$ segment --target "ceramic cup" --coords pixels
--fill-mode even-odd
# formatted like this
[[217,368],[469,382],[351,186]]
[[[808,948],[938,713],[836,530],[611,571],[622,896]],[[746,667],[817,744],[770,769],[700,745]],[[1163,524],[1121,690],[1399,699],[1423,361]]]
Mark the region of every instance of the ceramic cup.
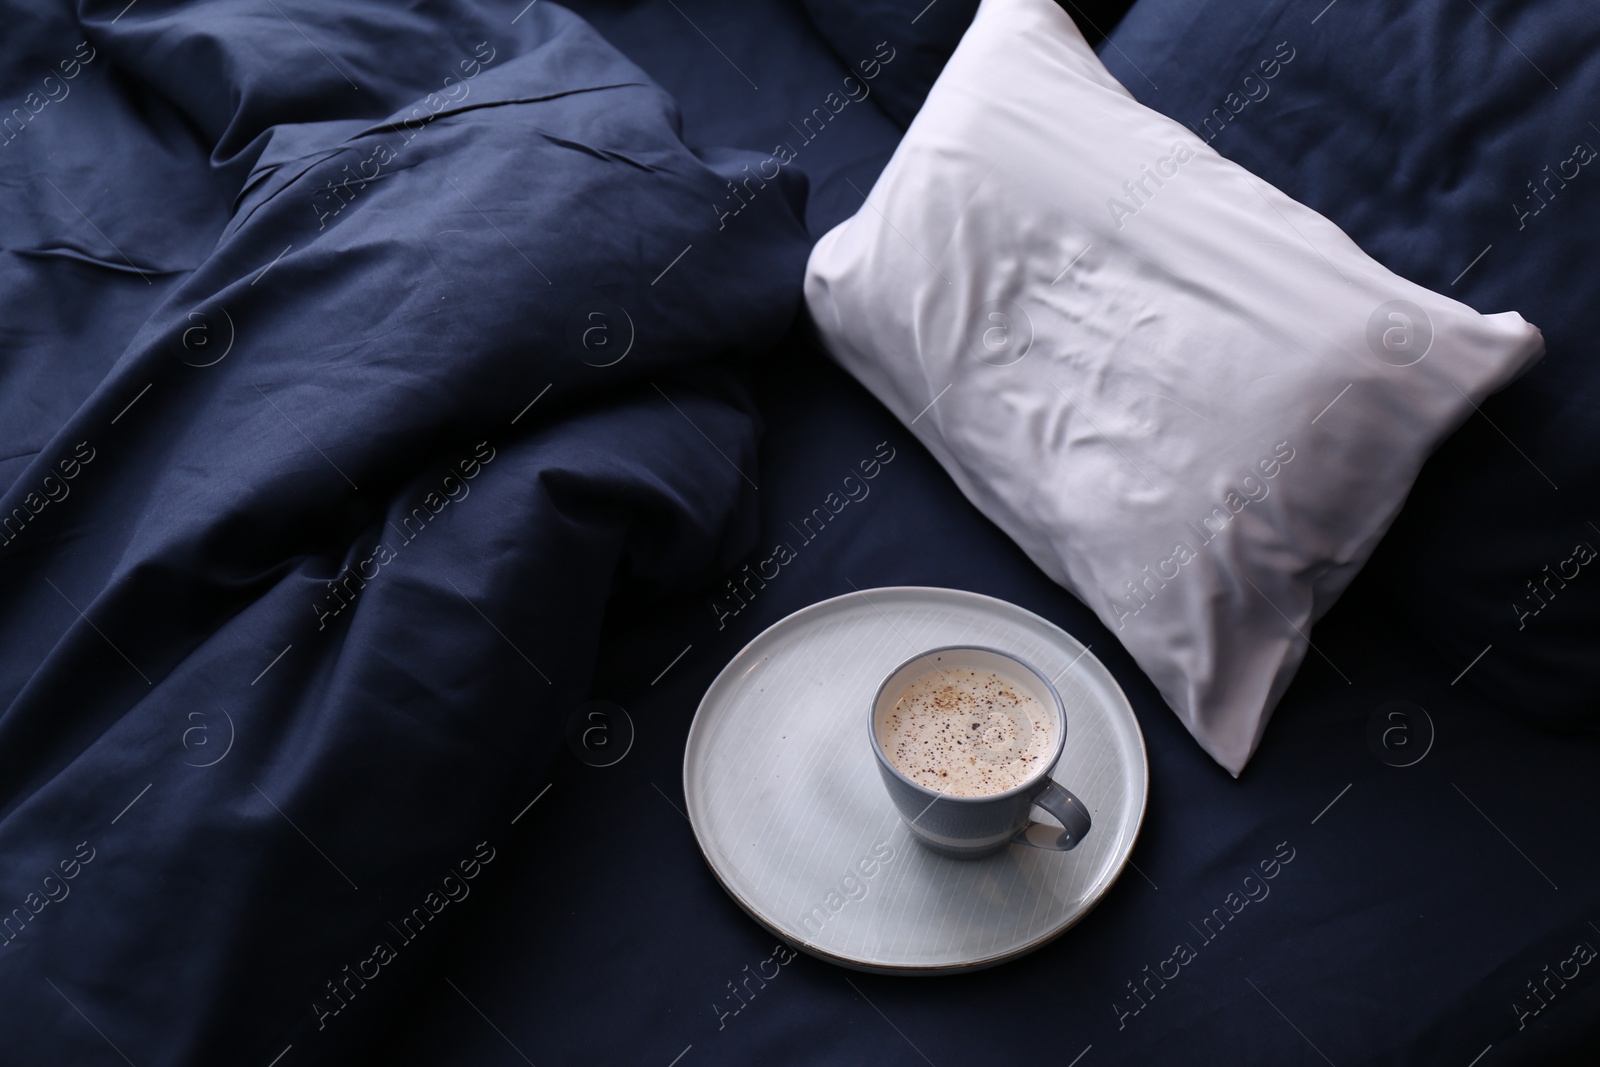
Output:
[[[878,770],[900,814],[918,841],[942,853],[961,856],[985,855],[1014,842],[1055,851],[1072,850],[1092,828],[1088,809],[1075,795],[1050,777],[1066,746],[1067,726],[1062,700],[1050,680],[1028,662],[995,649],[972,646],[947,646],[923,652],[897,667],[881,683],[869,707],[868,731]],[[1023,783],[1001,792],[977,796],[954,796],[914,782],[891,762],[880,741],[879,727],[912,683],[937,669],[968,668],[994,672],[1038,700],[1054,718],[1055,741],[1046,759]],[[1029,819],[1035,804],[1061,822],[1059,827]]]

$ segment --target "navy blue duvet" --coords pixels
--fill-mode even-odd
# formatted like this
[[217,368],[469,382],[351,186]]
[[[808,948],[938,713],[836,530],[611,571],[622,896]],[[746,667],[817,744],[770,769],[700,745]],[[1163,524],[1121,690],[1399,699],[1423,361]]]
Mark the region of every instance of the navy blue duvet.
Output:
[[0,1062],[96,1063],[116,1050],[138,1064],[266,1063],[292,1043],[297,1062],[339,1062],[373,1034],[341,1018],[351,997],[391,1002],[405,985],[391,973],[500,864],[520,776],[564,748],[562,722],[590,690],[602,617],[614,591],[645,599],[704,582],[750,547],[756,414],[717,358],[766,349],[794,320],[806,249],[802,179],[782,176],[725,228],[710,208],[755,153],[692,154],[681,142],[676,104],[582,20],[548,3],[512,18],[470,6],[278,3],[9,8],[3,45],[8,139],[0,148],[0,478],[0,1000]]

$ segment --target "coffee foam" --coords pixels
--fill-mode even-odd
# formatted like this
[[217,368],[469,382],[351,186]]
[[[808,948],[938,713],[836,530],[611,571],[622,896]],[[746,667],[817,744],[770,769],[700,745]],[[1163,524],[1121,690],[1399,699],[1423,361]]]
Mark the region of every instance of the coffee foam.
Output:
[[1007,791],[1032,778],[1054,749],[1054,717],[1036,697],[1004,676],[981,668],[936,668],[912,681],[878,725],[878,740],[892,764],[917,784],[954,796],[983,796]]

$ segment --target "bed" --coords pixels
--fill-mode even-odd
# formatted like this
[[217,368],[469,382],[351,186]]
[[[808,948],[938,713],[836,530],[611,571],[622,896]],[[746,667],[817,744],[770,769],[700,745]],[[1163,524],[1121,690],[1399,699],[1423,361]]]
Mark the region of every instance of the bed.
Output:
[[[454,0],[393,12],[375,5],[17,6],[6,39],[0,422],[0,848],[7,1063],[865,1063],[1377,1063],[1590,1063],[1600,1051],[1600,869],[1591,822],[1600,811],[1600,578],[1543,583],[1579,542],[1600,542],[1594,235],[1600,206],[1581,146],[1600,146],[1600,26],[1573,7],[1432,0],[1389,11],[1336,2],[1139,0],[1129,8],[1065,5],[1133,95],[1340,226],[1387,268],[1487,312],[1515,308],[1543,330],[1548,354],[1439,449],[1377,553],[1315,631],[1316,644],[1238,780],[1200,750],[1111,632],[974,508],[904,426],[824,354],[800,306],[810,245],[857,210],[970,10],[945,0],[896,36],[869,32],[899,6],[861,5],[858,24],[831,23],[821,2],[488,3]],[[701,694],[746,641],[788,613],[855,588],[944,585],[1004,598],[1048,618],[1093,648],[1133,702],[1150,758],[1150,801],[1132,861],[1104,902],[1054,944],[982,974],[920,979],[855,974],[793,951],[739,910],[705,865],[683,807],[683,746]],[[867,459],[880,474],[774,577],[738,595],[729,580]],[[856,67],[854,33],[893,42],[895,87],[796,128]],[[795,163],[748,199],[731,190],[781,139]],[[1234,908],[1242,877],[1275,862],[1270,895]],[[1245,76],[1268,57],[1282,64],[1269,86]]]

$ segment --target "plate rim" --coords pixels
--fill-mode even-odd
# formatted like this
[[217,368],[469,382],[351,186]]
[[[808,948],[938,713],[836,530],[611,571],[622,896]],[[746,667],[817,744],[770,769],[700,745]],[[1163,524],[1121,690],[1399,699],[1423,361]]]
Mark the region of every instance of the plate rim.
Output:
[[[955,587],[912,585],[862,587],[808,604],[770,623],[743,645],[718,672],[701,697],[686,736],[681,779],[691,829],[704,862],[726,894],[759,925],[793,947],[823,961],[860,972],[911,977],[953,975],[987,969],[1037,951],[1077,925],[1096,908],[1126,872],[1141,835],[1148,808],[1151,775],[1147,747],[1138,717],[1122,686],[1089,645],[1044,616],[1002,598]],[[918,595],[925,594],[970,598],[1030,617],[1082,646],[1081,657],[1090,657],[1098,663],[1128,712],[1143,772],[1137,813],[1129,843],[1104,884],[1067,923],[1031,941],[996,954],[954,964],[877,964],[841,955],[797,937],[768,921],[730,884],[711,857],[699,823],[694,819],[695,806],[690,797],[690,763],[693,737],[701,722],[707,701],[732,666],[771,631],[842,601],[860,599],[870,604],[869,592]]]

